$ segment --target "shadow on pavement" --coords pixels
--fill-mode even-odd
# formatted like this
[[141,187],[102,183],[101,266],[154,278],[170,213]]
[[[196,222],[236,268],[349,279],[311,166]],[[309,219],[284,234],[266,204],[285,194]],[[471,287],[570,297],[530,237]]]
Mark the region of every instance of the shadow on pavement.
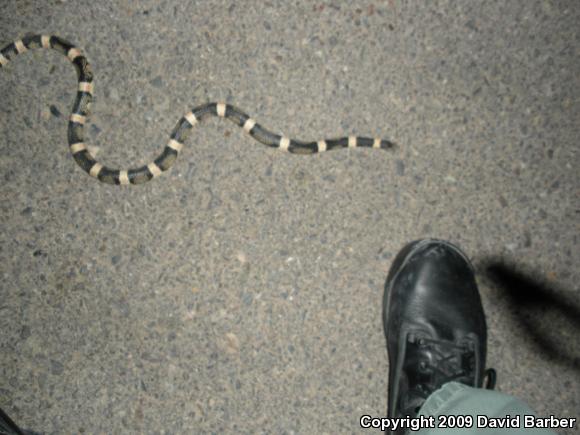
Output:
[[573,294],[557,287],[552,285],[547,285],[529,276],[517,271],[500,261],[491,260],[484,265],[484,273],[507,297],[510,310],[530,337],[529,344],[537,348],[537,351],[557,363],[566,365],[580,372],[580,304]]

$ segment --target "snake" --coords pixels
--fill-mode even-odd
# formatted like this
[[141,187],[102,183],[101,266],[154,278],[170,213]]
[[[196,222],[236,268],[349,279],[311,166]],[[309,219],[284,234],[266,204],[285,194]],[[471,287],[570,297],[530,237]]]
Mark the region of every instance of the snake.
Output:
[[6,68],[13,58],[32,49],[53,49],[65,55],[75,67],[78,80],[78,89],[68,123],[68,142],[70,151],[76,163],[87,173],[101,182],[114,185],[135,185],[145,183],[159,176],[173,166],[194,126],[209,117],[218,117],[227,119],[240,127],[255,140],[269,147],[295,154],[309,155],[337,149],[363,147],[387,150],[395,147],[394,143],[387,139],[352,136],[314,141],[302,141],[274,133],[256,122],[252,117],[229,103],[219,102],[210,102],[195,107],[179,120],[172,131],[168,142],[158,156],[147,165],[131,169],[112,169],[98,162],[91,153],[85,141],[84,127],[89,117],[94,93],[93,73],[90,65],[80,49],[60,37],[52,35],[29,34],[3,47],[0,51],[0,69]]

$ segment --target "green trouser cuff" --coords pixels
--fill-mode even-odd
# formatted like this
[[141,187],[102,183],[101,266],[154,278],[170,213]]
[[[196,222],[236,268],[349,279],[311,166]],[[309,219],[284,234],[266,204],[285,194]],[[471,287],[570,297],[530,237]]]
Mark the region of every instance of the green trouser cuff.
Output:
[[[536,414],[525,403],[514,397],[496,391],[470,387],[456,382],[450,382],[430,395],[421,408],[418,416],[434,416],[436,428],[425,428],[418,431],[408,433],[419,435],[443,435],[447,434],[460,435],[498,435],[524,434],[543,435],[556,435],[553,431],[549,429],[534,427],[524,427],[526,421],[535,420]],[[501,422],[509,427],[494,427],[496,422]],[[442,428],[443,422],[452,427]],[[460,424],[464,426],[460,428]]]

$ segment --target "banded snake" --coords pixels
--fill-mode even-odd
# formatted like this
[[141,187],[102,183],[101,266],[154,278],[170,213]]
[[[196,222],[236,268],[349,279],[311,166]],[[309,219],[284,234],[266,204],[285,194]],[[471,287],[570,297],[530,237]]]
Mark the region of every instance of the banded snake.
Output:
[[74,159],[83,170],[93,177],[104,183],[122,185],[144,183],[160,175],[172,166],[182,149],[184,140],[189,136],[191,130],[197,123],[210,116],[216,116],[227,119],[240,127],[256,140],[265,145],[295,154],[312,154],[342,148],[367,147],[382,149],[389,149],[395,147],[391,141],[382,139],[352,136],[308,142],[294,139],[273,133],[259,124],[247,114],[232,105],[224,103],[207,103],[194,108],[180,119],[171,133],[169,141],[160,154],[150,163],[141,167],[126,170],[110,169],[95,160],[84,140],[84,126],[90,114],[90,108],[94,93],[93,74],[87,59],[76,46],[56,36],[38,35],[28,35],[7,45],[0,50],[0,68],[5,68],[14,57],[31,49],[40,48],[53,49],[67,56],[76,69],[78,77],[78,89],[68,124],[68,143]]

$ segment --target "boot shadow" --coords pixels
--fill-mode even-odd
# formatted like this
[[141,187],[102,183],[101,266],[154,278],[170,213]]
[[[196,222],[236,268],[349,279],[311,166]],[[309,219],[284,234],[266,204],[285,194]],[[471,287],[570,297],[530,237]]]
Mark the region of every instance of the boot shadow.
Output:
[[549,285],[529,275],[517,271],[500,260],[492,260],[485,263],[483,269],[486,278],[490,279],[507,298],[510,310],[515,316],[520,326],[524,328],[530,339],[528,343],[555,363],[567,366],[580,372],[580,304],[574,294],[555,285]]

